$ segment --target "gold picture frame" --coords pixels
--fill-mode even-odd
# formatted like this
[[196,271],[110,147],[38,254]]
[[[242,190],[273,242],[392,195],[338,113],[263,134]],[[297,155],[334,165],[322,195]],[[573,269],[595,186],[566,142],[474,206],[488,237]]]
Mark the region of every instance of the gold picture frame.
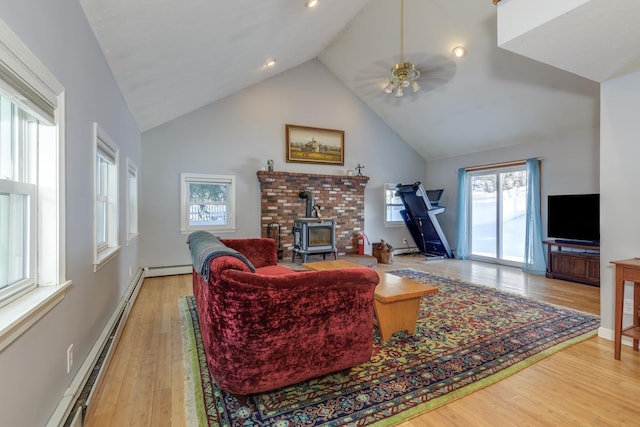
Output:
[[315,164],[344,165],[344,130],[337,130],[287,124],[285,125],[286,143],[286,162],[291,163],[308,163]]

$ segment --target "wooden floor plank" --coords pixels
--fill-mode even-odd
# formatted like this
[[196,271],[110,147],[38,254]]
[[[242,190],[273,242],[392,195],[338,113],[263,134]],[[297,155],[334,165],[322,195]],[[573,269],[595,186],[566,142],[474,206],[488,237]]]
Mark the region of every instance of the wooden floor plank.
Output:
[[[596,337],[561,351],[502,381],[442,407],[399,424],[405,427],[448,426],[525,426],[576,425],[615,426],[636,425],[640,415],[640,405],[636,402],[640,393],[640,355],[623,345],[622,361],[613,360],[613,342]],[[100,384],[86,418],[85,426],[184,426],[184,375],[182,363],[182,333],[177,301],[178,296],[192,294],[190,275],[145,279],[104,379]],[[447,260],[427,260],[422,256],[397,256],[392,265],[379,265],[380,269],[414,268],[433,273],[516,293],[543,301],[599,315],[599,288],[575,283],[524,274],[518,269],[471,261]]]

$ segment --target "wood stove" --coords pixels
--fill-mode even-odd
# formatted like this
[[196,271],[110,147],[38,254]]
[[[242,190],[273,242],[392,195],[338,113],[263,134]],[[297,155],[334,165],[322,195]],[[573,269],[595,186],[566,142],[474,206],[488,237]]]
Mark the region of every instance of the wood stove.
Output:
[[334,259],[337,259],[337,251],[335,235],[335,228],[336,222],[333,220],[314,218],[299,218],[294,221],[293,229],[294,239],[294,244],[292,258],[292,262],[295,262],[296,254],[300,254],[302,258],[302,263],[306,262],[308,254],[322,254],[324,260],[327,253],[334,253]]
[[296,254],[300,254],[302,258],[302,263],[306,262],[308,254],[322,254],[324,260],[327,253],[334,253],[334,259],[337,259],[337,250],[335,234],[336,221],[329,219],[322,219],[319,205],[314,204],[313,194],[308,191],[300,191],[299,197],[306,200],[305,217],[294,220],[293,229],[294,238],[292,254],[292,262],[295,262]]

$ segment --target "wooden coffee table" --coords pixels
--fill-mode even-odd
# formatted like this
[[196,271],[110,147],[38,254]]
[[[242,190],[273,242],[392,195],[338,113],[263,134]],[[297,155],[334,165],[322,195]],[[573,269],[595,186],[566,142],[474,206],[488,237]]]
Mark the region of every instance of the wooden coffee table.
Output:
[[[376,270],[380,280],[375,290],[374,306],[376,317],[383,341],[391,338],[394,332],[405,331],[410,334],[414,334],[417,320],[421,296],[438,293],[437,288],[381,271]],[[352,262],[340,260],[313,262],[302,264],[312,270],[331,270],[347,268],[367,268]]]

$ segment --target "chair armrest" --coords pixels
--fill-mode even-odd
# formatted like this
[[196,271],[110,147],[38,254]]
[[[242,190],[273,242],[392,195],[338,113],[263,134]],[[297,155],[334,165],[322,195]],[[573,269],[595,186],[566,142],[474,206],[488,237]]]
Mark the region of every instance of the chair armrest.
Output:
[[210,261],[210,267],[209,282],[213,283],[219,280],[219,278],[223,271],[228,270],[234,270],[246,272],[250,274],[254,274],[245,263],[237,258],[230,256],[221,256]]

